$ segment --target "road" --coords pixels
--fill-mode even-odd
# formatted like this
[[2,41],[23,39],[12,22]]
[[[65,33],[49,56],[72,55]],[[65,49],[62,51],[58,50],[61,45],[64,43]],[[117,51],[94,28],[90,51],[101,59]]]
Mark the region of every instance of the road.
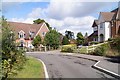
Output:
[[112,77],[104,73],[92,68],[91,66],[96,63],[93,61],[88,60],[72,56],[73,55],[66,55],[59,52],[42,52],[38,53],[37,51],[37,53],[33,52],[34,53],[30,52],[32,53],[27,53],[27,55],[32,56],[38,59],[41,59],[45,64],[46,65],[49,77],[50,78],[112,78]]

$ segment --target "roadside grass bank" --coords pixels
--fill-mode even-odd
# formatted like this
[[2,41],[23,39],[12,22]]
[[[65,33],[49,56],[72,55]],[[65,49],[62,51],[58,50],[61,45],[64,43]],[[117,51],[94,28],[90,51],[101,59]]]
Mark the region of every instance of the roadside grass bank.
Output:
[[72,44],[71,46],[71,44],[65,45],[62,46],[61,51],[62,52],[77,53],[85,54],[92,55],[101,56],[112,57],[116,57],[120,56],[120,37],[116,38],[111,40],[112,41],[107,41],[103,43],[96,44],[88,46],[84,46],[78,47],[77,46]]
[[14,75],[16,74],[9,76],[9,78],[45,78],[43,65],[41,64],[43,63],[38,60],[32,57],[28,57],[26,63],[23,68],[23,70],[22,68],[19,72],[18,70],[18,74]]

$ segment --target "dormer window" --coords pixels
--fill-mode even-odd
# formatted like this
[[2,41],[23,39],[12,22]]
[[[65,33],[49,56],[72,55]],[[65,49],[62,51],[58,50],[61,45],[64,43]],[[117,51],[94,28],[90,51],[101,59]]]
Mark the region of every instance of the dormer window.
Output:
[[34,36],[34,32],[30,31],[29,32],[30,39],[31,38],[35,37]]
[[21,31],[18,33],[19,37],[20,38],[25,38],[25,32],[23,31]]

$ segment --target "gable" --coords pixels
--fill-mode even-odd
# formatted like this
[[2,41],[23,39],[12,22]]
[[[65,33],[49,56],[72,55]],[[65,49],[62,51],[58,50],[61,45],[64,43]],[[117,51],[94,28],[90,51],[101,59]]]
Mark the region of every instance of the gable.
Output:
[[39,35],[43,38],[45,35],[43,37],[43,33],[46,34],[49,30],[46,24],[44,23],[39,30],[36,35],[36,36]]
[[26,33],[22,30],[17,33]]
[[99,19],[99,24],[104,21],[103,17],[100,12],[99,17],[98,21]]

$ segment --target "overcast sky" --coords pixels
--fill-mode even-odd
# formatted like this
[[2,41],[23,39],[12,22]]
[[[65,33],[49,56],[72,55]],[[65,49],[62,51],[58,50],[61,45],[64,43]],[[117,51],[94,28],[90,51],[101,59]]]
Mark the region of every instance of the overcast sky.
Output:
[[[94,19],[98,19],[99,15],[99,12],[108,12],[118,7],[118,3],[116,2],[82,2],[79,0],[51,0],[39,1],[39,2],[36,0],[36,2],[28,2],[29,0],[23,0],[27,2],[3,2],[2,9],[2,14],[6,17],[8,21],[20,22],[27,23],[33,23],[33,20],[40,18],[43,19],[49,23],[51,27],[55,28],[60,32],[63,34],[64,34],[66,30],[70,30],[74,32],[75,34],[75,35],[79,32],[85,33],[88,32],[89,36],[92,32],[92,27],[91,27],[94,20]],[[9,0],[10,1],[15,1],[13,0]],[[7,0],[3,0],[3,1],[7,1]]]

